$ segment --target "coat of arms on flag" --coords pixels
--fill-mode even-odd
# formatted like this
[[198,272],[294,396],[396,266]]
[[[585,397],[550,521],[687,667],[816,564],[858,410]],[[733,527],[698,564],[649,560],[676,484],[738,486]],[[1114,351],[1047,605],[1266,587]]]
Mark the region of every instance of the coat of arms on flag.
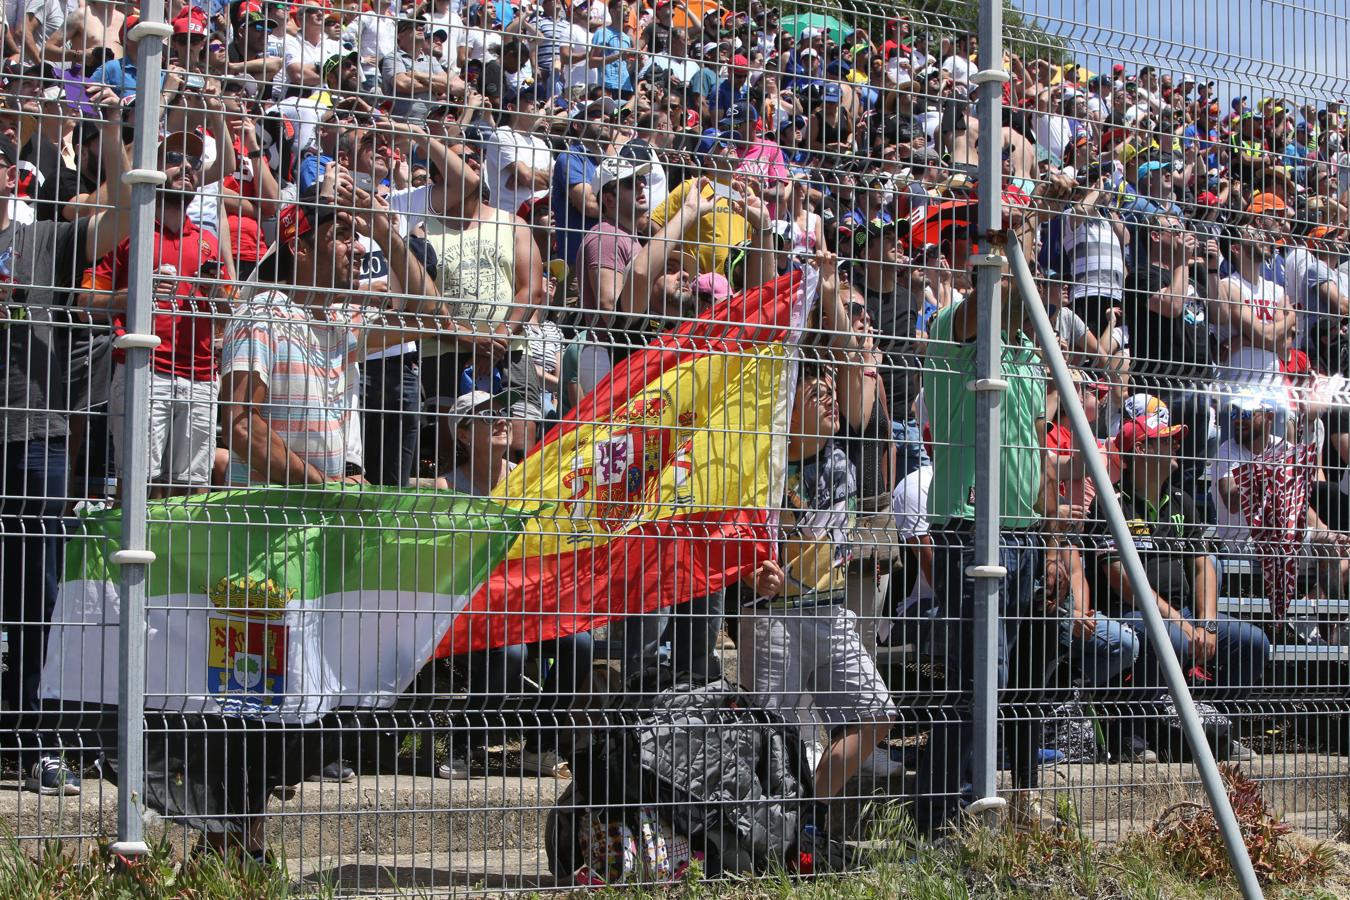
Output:
[[221,613],[208,615],[206,638],[207,690],[216,695],[232,695],[247,702],[252,699],[262,706],[277,706],[286,690],[288,631],[284,621],[286,607],[295,594],[295,589],[280,589],[271,578],[262,581],[249,577],[233,580],[223,576],[207,593],[213,607]]

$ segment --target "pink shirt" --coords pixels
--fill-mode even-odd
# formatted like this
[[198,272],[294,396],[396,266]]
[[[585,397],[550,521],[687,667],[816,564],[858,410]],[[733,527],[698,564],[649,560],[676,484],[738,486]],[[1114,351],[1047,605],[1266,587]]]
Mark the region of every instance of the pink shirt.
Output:
[[[776,142],[762,137],[745,146],[737,146],[736,151],[740,161],[736,169],[737,173],[750,176],[761,182],[760,188],[766,187],[768,182],[787,183],[791,178],[782,149]],[[777,216],[777,204],[772,201],[768,204],[770,215]]]

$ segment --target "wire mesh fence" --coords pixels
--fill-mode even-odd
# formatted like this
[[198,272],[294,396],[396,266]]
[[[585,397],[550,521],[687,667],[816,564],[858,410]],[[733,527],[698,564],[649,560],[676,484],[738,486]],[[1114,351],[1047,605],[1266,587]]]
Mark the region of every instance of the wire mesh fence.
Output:
[[[48,840],[168,840],[185,859],[242,855],[354,894],[396,887],[455,893],[670,881],[685,874],[808,873],[866,865],[869,846],[933,838],[998,795],[1008,828],[1079,830],[1102,844],[1122,841],[1200,785],[1144,606],[1161,612],[1213,755],[1239,763],[1299,831],[1325,838],[1343,829],[1350,606],[1350,261],[1344,76],[1315,44],[1344,28],[1344,12],[1241,0],[1193,9],[1042,2],[1005,10],[999,59],[976,39],[977,4],[517,2],[126,4],[87,0],[7,11],[0,134],[0,278],[4,279],[2,455],[3,817],[24,849]],[[1061,396],[1005,250],[1021,247],[1070,369],[1074,398]],[[1117,496],[1150,588],[1131,583],[1104,496]],[[1074,437],[1070,409],[1082,407],[1097,447]],[[1103,453],[1110,484],[1089,476],[1091,452]],[[997,196],[1001,219],[984,229],[979,213]]]

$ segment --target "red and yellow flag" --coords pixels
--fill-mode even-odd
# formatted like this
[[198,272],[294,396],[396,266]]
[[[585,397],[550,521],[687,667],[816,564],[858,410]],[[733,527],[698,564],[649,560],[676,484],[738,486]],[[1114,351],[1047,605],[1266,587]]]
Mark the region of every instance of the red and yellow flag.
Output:
[[808,306],[802,276],[795,271],[732,298],[626,359],[580,403],[571,420],[558,425],[498,487],[492,496],[515,509],[533,513],[507,554],[453,622],[439,646],[438,656],[546,640],[598,627],[612,620],[704,596],[735,580],[773,554],[770,532],[774,485],[781,491],[786,455],[792,345]]

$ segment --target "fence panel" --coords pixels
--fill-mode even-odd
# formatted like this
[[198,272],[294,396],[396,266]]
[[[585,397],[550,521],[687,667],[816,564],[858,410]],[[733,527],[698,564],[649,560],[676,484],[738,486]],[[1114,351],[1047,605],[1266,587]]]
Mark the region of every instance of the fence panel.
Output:
[[[1165,619],[1215,755],[1255,777],[1272,808],[1313,838],[1341,834],[1350,654],[1350,342],[1345,73],[1326,51],[1346,27],[1344,13],[1245,0],[1174,10],[1037,0],[1003,10],[1003,65],[980,54],[977,4],[564,3],[167,3],[161,79],[152,11],[101,1],[8,22],[0,130],[0,277],[5,282],[2,530],[4,815],[20,847],[140,837],[193,861],[217,852],[281,865],[302,890],[492,892],[631,882],[867,864],[863,850],[933,837],[989,792],[1008,802],[993,818],[1017,828],[1069,828],[1114,845],[1201,788],[1139,609],[1153,603]],[[1094,484],[1001,251],[1012,241],[1025,251],[1112,481]],[[1155,597],[1135,593],[1105,521],[1103,491],[1118,495]],[[981,233],[981,148],[1001,155],[1002,227]],[[143,638],[144,705],[124,683]],[[144,763],[123,775],[117,723]],[[1002,326],[975,314],[982,283]]]

